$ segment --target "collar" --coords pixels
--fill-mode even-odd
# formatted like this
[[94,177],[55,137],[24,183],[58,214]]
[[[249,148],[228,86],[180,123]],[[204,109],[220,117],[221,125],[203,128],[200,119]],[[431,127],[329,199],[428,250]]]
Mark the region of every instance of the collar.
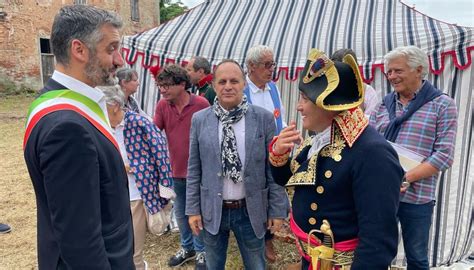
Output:
[[212,81],[213,77],[213,75],[212,74],[208,74],[199,81],[197,86],[199,87],[197,88],[201,88],[205,86],[206,85],[210,85]]
[[[410,101],[410,102],[415,99],[416,99],[417,95],[419,92],[423,87],[427,81],[425,80],[423,80],[421,85],[419,89],[418,89],[414,92],[414,96]],[[399,93],[396,93],[395,98],[396,96],[396,101],[401,103],[400,101],[400,97]]]
[[55,70],[51,78],[57,82],[63,85],[72,91],[76,92],[89,98],[95,102],[99,103],[104,99],[104,95],[101,90],[97,88],[93,88],[86,84],[70,76],[56,70]]
[[247,83],[248,85],[250,90],[254,93],[263,92],[268,90],[269,92],[270,88],[267,82],[265,85],[265,87],[266,88],[262,89],[256,86],[248,76],[246,77]]
[[362,110],[358,107],[352,109],[346,110],[342,112],[335,117],[333,121],[331,136],[331,143],[333,143],[335,138],[335,129],[340,130],[345,141],[349,147],[351,147],[368,125],[368,120],[365,116]]
[[[195,103],[195,99],[196,95],[188,91],[186,91],[190,98],[188,104],[183,107],[185,107],[189,105],[191,105]],[[173,103],[169,102],[167,103],[172,106],[177,106]]]

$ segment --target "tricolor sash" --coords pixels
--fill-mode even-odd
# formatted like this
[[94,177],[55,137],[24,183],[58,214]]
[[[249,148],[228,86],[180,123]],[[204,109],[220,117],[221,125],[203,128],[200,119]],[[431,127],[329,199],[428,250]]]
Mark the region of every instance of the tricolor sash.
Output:
[[[275,136],[279,135],[279,134],[283,128],[283,122],[281,114],[281,107],[280,100],[277,89],[275,83],[271,82],[268,83],[270,89],[269,91],[271,96],[274,107],[274,110],[273,115],[275,119],[277,127]],[[244,90],[245,95],[247,96],[247,100],[249,104],[253,104],[250,95],[250,90],[248,84]]]
[[25,149],[27,143],[30,135],[33,129],[39,121],[41,119],[46,115],[53,112],[64,110],[68,110],[76,112],[85,118],[96,128],[119,150],[119,147],[113,135],[108,118],[98,104],[86,96],[70,90],[64,89],[62,90],[54,90],[46,92],[36,99],[30,106],[27,116],[26,129],[23,144],[23,149]]

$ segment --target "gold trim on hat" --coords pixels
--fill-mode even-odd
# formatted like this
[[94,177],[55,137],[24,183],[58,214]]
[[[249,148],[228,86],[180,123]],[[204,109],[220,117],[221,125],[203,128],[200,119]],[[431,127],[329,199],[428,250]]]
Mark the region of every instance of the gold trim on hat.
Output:
[[[357,87],[359,95],[359,99],[356,101],[351,103],[334,105],[325,105],[324,100],[337,86],[332,89],[330,89],[329,85],[317,99],[316,101],[316,105],[326,110],[331,111],[341,111],[351,109],[356,107],[360,105],[364,100],[364,89],[358,65],[356,61],[352,55],[346,54],[343,59],[343,62],[349,65],[353,71],[355,75],[357,82]],[[338,77],[337,84],[339,84],[339,75]],[[334,68],[335,72],[337,73],[335,66]],[[328,81],[329,83],[329,76]]]
[[308,60],[310,61],[308,68],[304,77],[303,78],[303,82],[307,84],[314,80],[314,79],[322,76],[326,74],[330,69],[335,69],[333,61],[329,59],[327,55],[323,52],[316,49],[311,49],[308,56]]

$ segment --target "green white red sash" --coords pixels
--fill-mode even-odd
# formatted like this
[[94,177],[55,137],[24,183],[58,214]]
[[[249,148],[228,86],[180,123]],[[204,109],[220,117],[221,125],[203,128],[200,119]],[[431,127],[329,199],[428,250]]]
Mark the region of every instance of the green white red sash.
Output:
[[26,128],[23,145],[23,149],[25,149],[26,144],[33,129],[42,117],[50,113],[63,110],[70,110],[78,113],[84,117],[106,137],[119,151],[119,147],[113,135],[108,118],[98,104],[89,98],[83,95],[73,91],[64,89],[65,90],[55,90],[46,92],[36,99],[30,106],[27,117]]

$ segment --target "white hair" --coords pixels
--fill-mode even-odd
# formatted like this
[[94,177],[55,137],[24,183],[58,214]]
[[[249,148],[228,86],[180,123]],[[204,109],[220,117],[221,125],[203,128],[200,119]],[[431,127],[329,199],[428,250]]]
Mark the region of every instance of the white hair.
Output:
[[406,57],[407,63],[412,69],[416,69],[417,67],[422,66],[422,70],[421,75],[423,79],[428,73],[429,63],[427,54],[419,48],[415,46],[405,46],[396,48],[388,53],[384,57],[384,63],[386,68],[390,61],[400,57]]
[[245,62],[248,68],[251,63],[253,64],[257,64],[265,54],[270,54],[274,55],[273,49],[268,46],[264,45],[257,45],[255,46],[250,48],[247,52],[246,56],[246,60]]
[[103,92],[105,96],[105,100],[107,105],[118,105],[122,108],[124,107],[125,101],[125,97],[123,91],[122,91],[120,86],[116,84],[117,85],[107,86],[98,86],[99,89]]

